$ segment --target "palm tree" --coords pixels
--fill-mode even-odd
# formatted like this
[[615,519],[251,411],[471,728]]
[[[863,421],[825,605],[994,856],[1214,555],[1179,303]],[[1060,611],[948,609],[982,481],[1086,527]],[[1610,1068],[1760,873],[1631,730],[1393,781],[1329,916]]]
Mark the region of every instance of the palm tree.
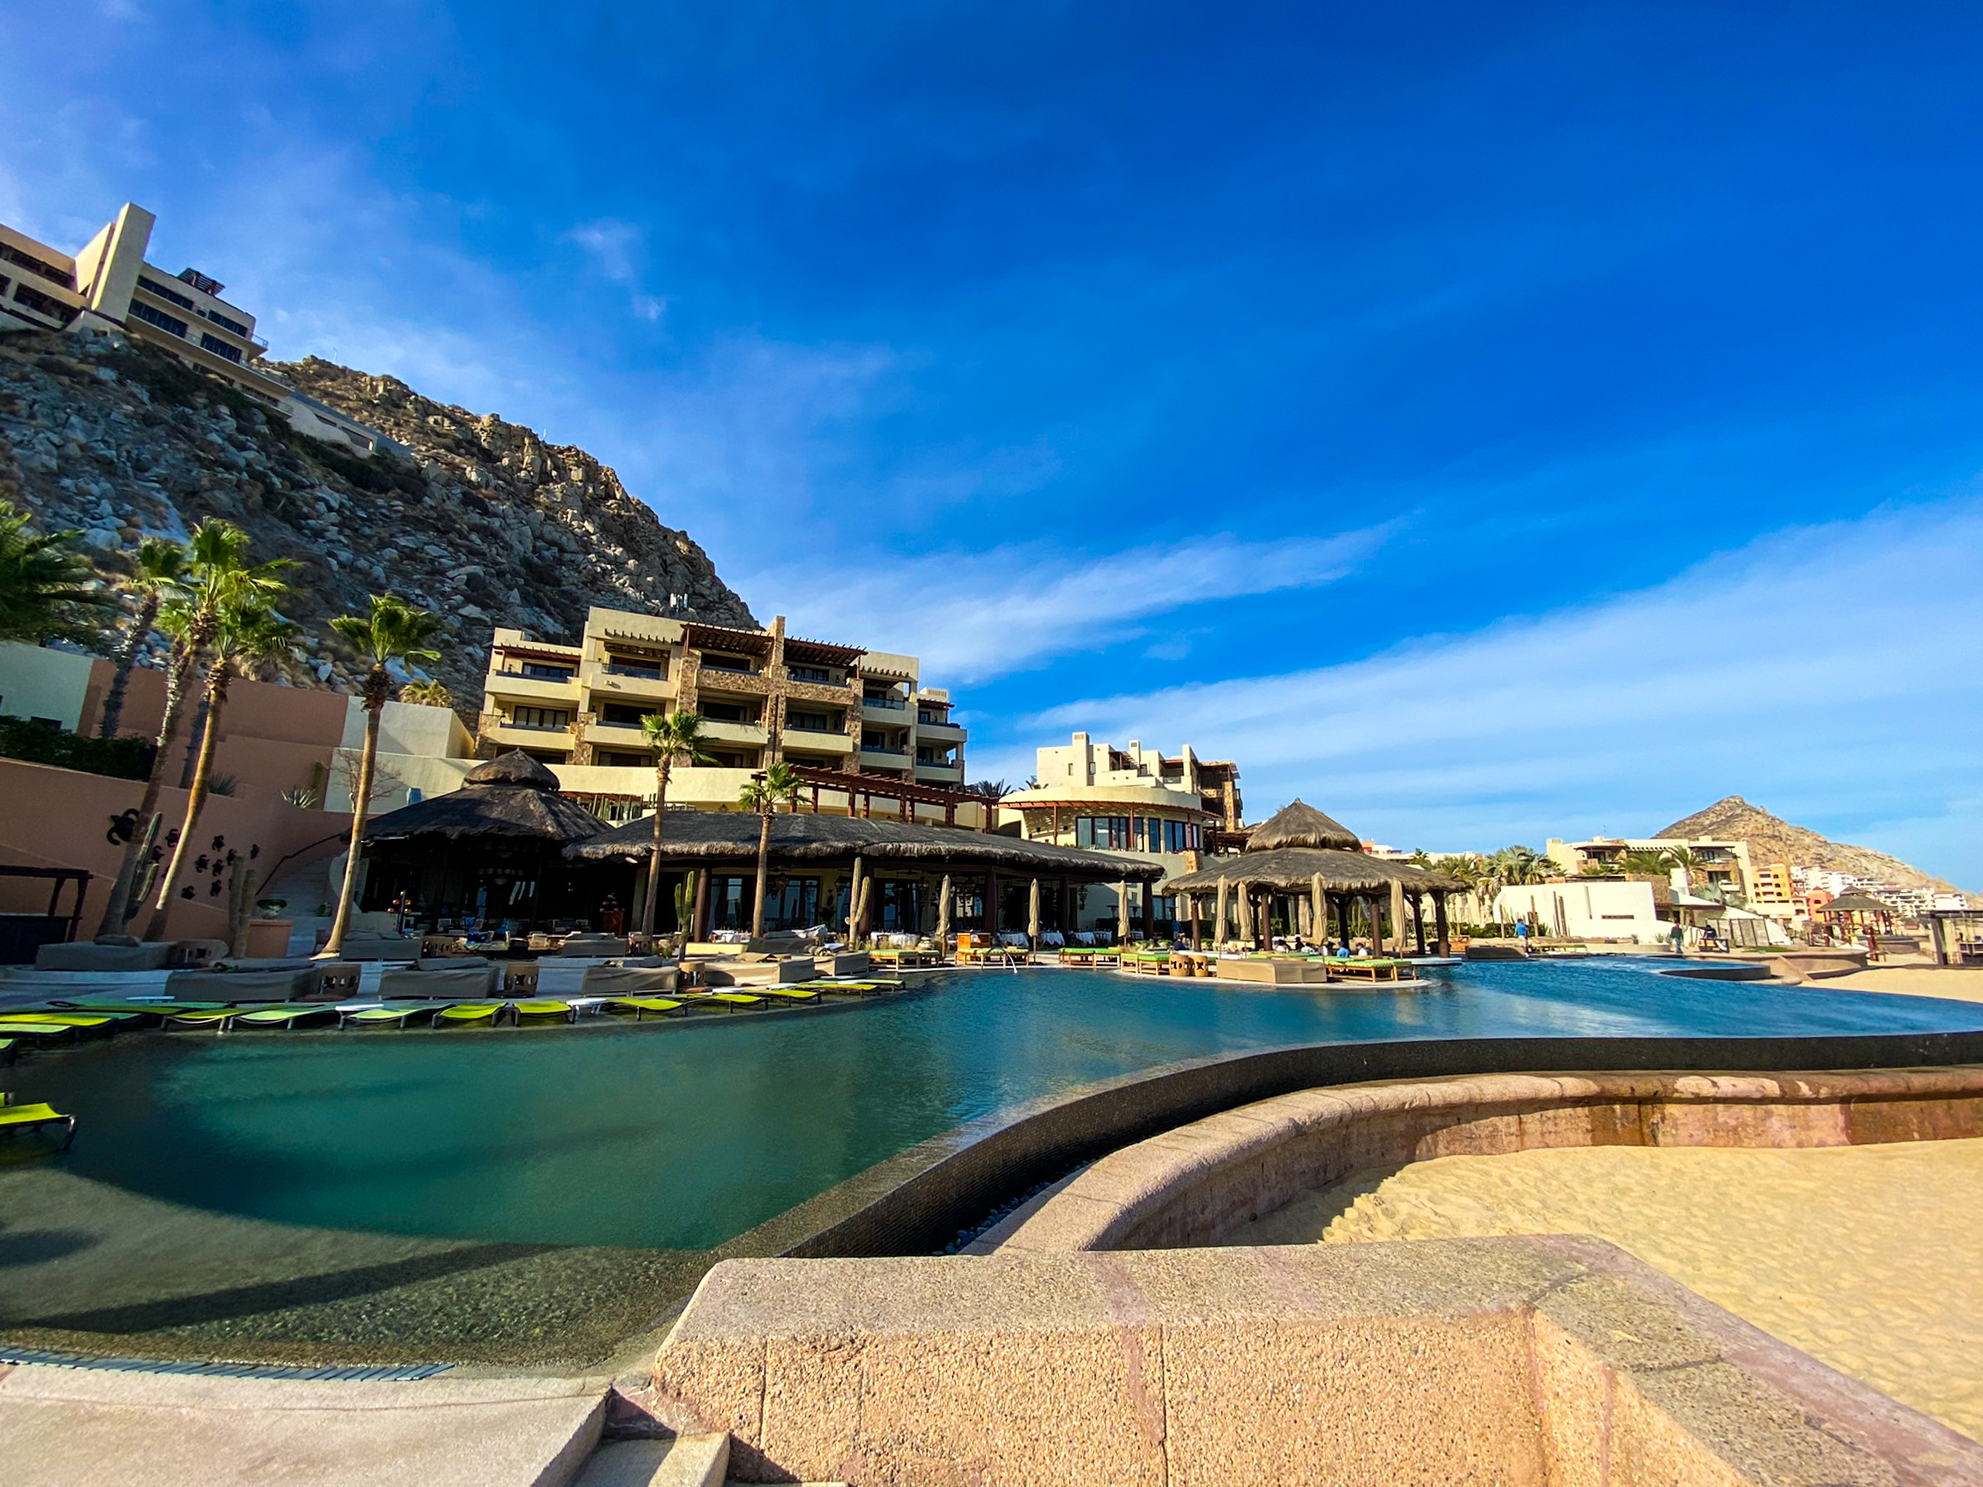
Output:
[[131,621],[104,704],[98,736],[106,739],[117,737],[129,679],[143,645],[155,627],[163,602],[183,591],[189,563],[188,550],[179,543],[159,537],[143,538],[125,586],[140,596],[140,609]]
[[1630,849],[1620,855],[1619,867],[1629,876],[1666,878],[1672,863],[1668,853],[1655,849]]
[[441,627],[436,616],[393,595],[371,595],[368,616],[340,615],[331,620],[331,628],[370,663],[361,696],[367,716],[365,737],[353,799],[353,819],[344,875],[329,936],[317,959],[339,959],[356,893],[363,835],[370,808],[383,709],[392,694],[391,666],[441,659],[429,643]]
[[655,760],[657,792],[648,877],[642,913],[641,932],[651,945],[655,933],[658,903],[658,886],[661,866],[666,798],[673,767],[679,762],[692,765],[711,761],[704,747],[703,720],[695,711],[677,710],[670,714],[647,714],[641,721],[645,741]]
[[183,825],[167,869],[160,878],[158,894],[145,937],[152,940],[162,935],[178,876],[193,845],[198,821],[214,782],[212,766],[231,679],[237,670],[244,674],[262,664],[294,654],[299,628],[256,597],[224,606],[215,627],[206,682],[207,712]]
[[167,667],[165,704],[145,792],[97,934],[119,934],[137,910],[131,892],[166,776],[172,740],[194,665],[213,640],[225,609],[247,602],[271,602],[284,588],[277,574],[289,564],[285,559],[254,566],[248,562],[249,538],[238,526],[219,518],[202,521],[189,536],[187,569],[179,593],[165,600],[156,625],[174,641]]
[[451,693],[444,683],[436,679],[422,678],[407,683],[399,688],[398,697],[399,702],[415,705],[450,708],[454,705]]
[[788,764],[779,760],[768,767],[762,778],[746,785],[740,794],[739,803],[744,809],[758,813],[761,821],[754,903],[752,938],[762,937],[767,880],[769,834],[772,818],[781,803],[795,806],[803,784]]
[[39,644],[50,639],[92,640],[99,634],[96,622],[114,602],[92,586],[95,577],[89,561],[69,545],[81,534],[73,529],[36,535],[30,515],[5,499],[0,499],[0,639]]
[[1683,874],[1683,886],[1691,890],[1693,873],[1704,865],[1700,856],[1685,846],[1669,848],[1662,854],[1669,868],[1679,868]]

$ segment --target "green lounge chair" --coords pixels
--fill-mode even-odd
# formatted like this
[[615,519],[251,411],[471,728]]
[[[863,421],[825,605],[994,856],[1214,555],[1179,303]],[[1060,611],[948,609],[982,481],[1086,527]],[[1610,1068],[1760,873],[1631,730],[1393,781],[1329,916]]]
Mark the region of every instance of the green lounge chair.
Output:
[[569,1002],[552,999],[532,999],[514,1002],[510,1004],[514,1021],[520,1025],[526,1021],[538,1023],[554,1020],[568,1023],[576,1021],[576,1011]]
[[244,1027],[259,1028],[271,1027],[292,1028],[295,1024],[320,1016],[327,1016],[335,1009],[325,1004],[282,1005],[241,1011],[233,1020],[233,1027],[237,1029]]
[[96,1012],[34,1010],[10,1010],[2,1014],[8,1021],[58,1025],[90,1030],[114,1028],[117,1023],[133,1020],[133,1014]]
[[713,991],[683,999],[691,1006],[711,1005],[732,1012],[748,1007],[762,1006],[764,1000],[762,996],[751,993],[732,991]]
[[466,1002],[443,1007],[435,1016],[435,1025],[469,1026],[483,1024],[493,1025],[500,1014],[509,1004],[501,1002]]
[[818,989],[800,983],[773,987],[769,986],[753,988],[753,992],[776,1003],[806,1003],[820,1001],[821,993]]
[[211,1029],[217,1032],[224,1032],[232,1021],[243,1012],[250,1009],[239,1009],[231,1007],[208,1008],[176,1010],[165,1017],[165,1027],[186,1030],[200,1030]]
[[0,1065],[8,1064],[13,1062],[17,1047],[17,1040],[11,1037],[0,1038]]
[[76,1117],[58,1112],[46,1103],[35,1103],[22,1105],[12,1105],[10,1095],[0,1091],[0,1132],[11,1137],[56,1125],[64,1126],[64,1134],[58,1150],[65,1149],[73,1139],[76,1126]]
[[685,1002],[678,999],[659,997],[630,997],[610,1000],[603,1004],[608,1012],[623,1014],[630,1013],[635,1021],[643,1020],[644,1016],[650,1013],[661,1016],[680,1015],[685,1012]]
[[366,1006],[350,1009],[338,1009],[340,1027],[355,1026],[361,1028],[391,1027],[402,1028],[412,1019],[433,1013],[439,1009],[436,1003],[397,1003]]
[[37,1044],[57,1042],[75,1038],[80,1030],[76,1027],[65,1024],[0,1021],[0,1037],[32,1040]]

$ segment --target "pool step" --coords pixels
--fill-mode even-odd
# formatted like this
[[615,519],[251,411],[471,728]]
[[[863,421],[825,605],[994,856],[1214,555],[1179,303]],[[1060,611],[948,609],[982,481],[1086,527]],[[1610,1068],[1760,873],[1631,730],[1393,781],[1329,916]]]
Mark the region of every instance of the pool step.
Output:
[[[745,1487],[742,1483],[731,1483],[726,1474],[730,1442],[727,1432],[665,1439],[608,1441],[599,1447],[571,1483],[569,1487]],[[844,1487],[844,1484],[813,1483],[798,1487]]]

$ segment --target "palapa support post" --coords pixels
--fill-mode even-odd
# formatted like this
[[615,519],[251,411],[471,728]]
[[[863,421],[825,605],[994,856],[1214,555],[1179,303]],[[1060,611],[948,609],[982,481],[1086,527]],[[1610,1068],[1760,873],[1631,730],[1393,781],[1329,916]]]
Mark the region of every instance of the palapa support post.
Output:
[[1204,949],[1200,935],[1200,897],[1194,892],[1185,895],[1190,927],[1190,944],[1194,953]]
[[858,946],[858,928],[864,861],[857,855],[853,861],[849,883],[849,897],[847,913],[847,934],[849,943]]
[[995,946],[999,929],[998,876],[996,870],[992,869],[986,872],[984,907],[983,911],[984,927],[990,939]]
[[1424,920],[1423,895],[1415,891],[1410,896],[1411,914],[1416,954],[1423,957],[1427,952]]
[[1056,929],[1065,937],[1074,931],[1071,880],[1064,876],[1059,881],[1056,905]]
[[1148,940],[1154,938],[1154,916],[1153,891],[1151,883],[1146,880],[1141,887],[1141,938]]
[[1443,957],[1451,955],[1446,890],[1434,889],[1432,893],[1435,910],[1435,943],[1438,954]]

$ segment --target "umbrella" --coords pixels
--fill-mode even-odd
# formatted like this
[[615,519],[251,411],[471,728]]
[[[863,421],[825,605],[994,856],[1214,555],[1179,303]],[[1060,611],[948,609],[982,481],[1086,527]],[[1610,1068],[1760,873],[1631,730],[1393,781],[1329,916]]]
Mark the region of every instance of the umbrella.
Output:
[[935,931],[935,942],[939,955],[945,951],[950,931],[950,919],[953,890],[951,877],[946,874],[942,879]]
[[1035,878],[1031,880],[1029,892],[1028,923],[1028,933],[1029,943],[1032,948],[1038,948],[1040,936],[1040,920],[1041,898],[1039,879]]
[[1117,940],[1118,944],[1127,944],[1129,940],[1130,917],[1127,879],[1118,881],[1118,927]]
[[1393,880],[1390,891],[1390,909],[1392,949],[1401,954],[1406,951],[1405,930],[1405,899],[1403,881]]
[[1326,942],[1328,935],[1328,908],[1321,875],[1318,871],[1311,877],[1311,911],[1313,922],[1313,936],[1319,942]]
[[1250,889],[1242,885],[1237,904],[1238,934],[1241,941],[1250,943],[1254,939],[1253,916]]
[[1226,940],[1229,904],[1229,886],[1227,880],[1222,877],[1217,881],[1215,920],[1213,934],[1214,949],[1222,946]]
[[851,941],[856,937],[860,906],[860,900],[862,885],[863,859],[857,856],[854,860],[850,879],[847,920],[847,937]]

